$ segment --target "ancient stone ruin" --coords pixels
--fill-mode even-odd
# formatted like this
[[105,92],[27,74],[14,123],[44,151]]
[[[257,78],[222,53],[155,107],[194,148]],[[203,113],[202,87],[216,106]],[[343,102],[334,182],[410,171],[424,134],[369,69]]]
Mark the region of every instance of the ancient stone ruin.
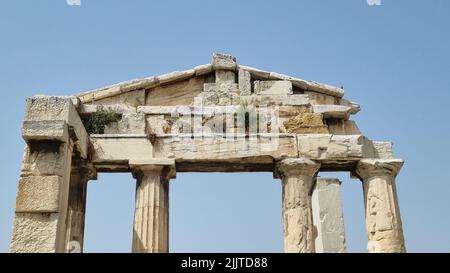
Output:
[[65,252],[82,251],[88,180],[95,180],[98,172],[131,172],[137,183],[132,252],[168,252],[169,181],[175,178],[177,172],[273,172],[275,178],[281,178],[285,252],[346,252],[339,179],[319,178],[320,171],[345,171],[362,181],[369,252],[406,252],[395,184],[395,178],[403,164],[403,160],[393,158],[392,143],[371,141],[360,132],[356,123],[349,118],[360,111],[359,105],[343,98],[344,89],[237,64],[234,56],[214,54],[212,63],[198,66],[189,70],[125,82],[68,97],[38,96],[27,99],[22,135],[26,142],[18,189],[11,252]]

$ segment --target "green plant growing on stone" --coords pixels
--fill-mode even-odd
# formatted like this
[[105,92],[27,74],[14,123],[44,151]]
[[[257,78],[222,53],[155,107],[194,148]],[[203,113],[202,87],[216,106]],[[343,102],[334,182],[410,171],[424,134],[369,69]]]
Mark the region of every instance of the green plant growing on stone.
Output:
[[119,121],[121,119],[121,115],[113,111],[107,110],[100,110],[83,119],[83,123],[88,134],[104,134],[105,128],[108,124]]

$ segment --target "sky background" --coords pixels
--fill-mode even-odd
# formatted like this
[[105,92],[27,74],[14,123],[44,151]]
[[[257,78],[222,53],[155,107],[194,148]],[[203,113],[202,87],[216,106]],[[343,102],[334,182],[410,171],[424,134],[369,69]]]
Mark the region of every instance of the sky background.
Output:
[[[450,128],[448,103],[450,99],[450,0],[383,0],[381,6],[369,6],[365,0],[253,1],[157,1],[81,0],[81,6],[68,6],[65,0],[0,0],[0,93],[2,97],[0,147],[2,154],[0,168],[0,252],[7,252],[9,248],[17,187],[24,142],[21,137],[21,126],[26,98],[35,94],[69,95],[126,80],[190,68],[210,61],[213,52],[229,53],[237,57],[238,63],[339,86],[344,85],[347,99],[361,103],[362,111],[354,117],[363,133],[372,140],[393,140],[396,157],[405,159],[406,163],[397,179],[398,192],[407,248],[411,252],[450,252],[450,199],[449,150]],[[170,252],[282,252],[281,189],[280,180],[274,180],[271,173],[219,174],[179,173],[170,185]],[[89,183],[85,239],[85,251],[90,252],[130,252],[131,242],[135,183],[130,174],[110,175],[101,173],[97,180]],[[350,252],[366,252],[366,240],[361,183],[345,173],[327,173],[322,176],[341,178],[347,243]]]

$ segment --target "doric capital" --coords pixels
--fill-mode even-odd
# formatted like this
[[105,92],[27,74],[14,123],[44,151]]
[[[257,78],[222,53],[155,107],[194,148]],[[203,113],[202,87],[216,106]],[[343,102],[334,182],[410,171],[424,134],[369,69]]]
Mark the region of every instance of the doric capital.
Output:
[[276,166],[275,173],[275,177],[282,177],[299,175],[303,175],[313,177],[317,173],[320,168],[320,163],[318,163],[309,159],[303,158],[289,158],[278,162]]
[[134,174],[141,172],[145,175],[146,174],[157,173],[162,176],[166,179],[171,179],[176,177],[175,159],[167,158],[153,158],[151,159],[144,159],[146,160],[139,159],[135,159],[129,160],[129,164],[130,168]]
[[398,174],[400,170],[404,163],[404,160],[398,159],[363,159],[358,162],[356,169],[356,173],[360,178],[364,180],[371,177],[381,175],[390,175],[394,177]]

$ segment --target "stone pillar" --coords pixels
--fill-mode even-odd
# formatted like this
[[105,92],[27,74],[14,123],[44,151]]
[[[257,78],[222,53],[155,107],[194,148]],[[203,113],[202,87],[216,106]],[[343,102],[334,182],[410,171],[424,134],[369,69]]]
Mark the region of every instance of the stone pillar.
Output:
[[317,178],[312,196],[313,217],[313,221],[317,231],[317,236],[315,242],[315,249],[317,253],[347,253],[343,213],[341,198],[341,183],[339,179],[329,178]]
[[300,158],[294,159],[286,159],[277,163],[276,174],[282,178],[282,193],[283,209],[284,231],[284,249],[286,253],[311,253],[315,252],[314,243],[314,229],[312,217],[311,192],[314,179],[321,165],[308,159]]
[[137,180],[135,212],[134,220],[133,235],[132,252],[137,253],[167,253],[169,249],[169,236],[168,232],[169,224],[169,179],[175,177],[174,159],[153,159],[151,160],[130,160],[130,166]]
[[66,142],[32,142],[27,144],[22,165],[22,170],[17,193],[15,215],[13,230],[12,241],[10,247],[10,252],[30,252],[34,253],[49,252],[65,252],[65,225],[67,206],[68,189],[72,154],[72,144],[68,138]]
[[66,243],[67,252],[72,253],[79,253],[83,252],[84,239],[85,217],[87,194],[87,189],[88,181],[96,178],[96,173],[94,168],[87,163],[87,161],[79,158],[72,158],[72,166],[70,178],[67,220]]
[[69,185],[73,150],[83,157],[87,157],[87,134],[71,99],[64,97],[37,96],[27,100],[25,116],[22,132],[22,136],[26,142],[16,201],[15,214],[10,252],[66,252],[66,226],[68,206]]
[[405,161],[396,159],[362,159],[357,166],[356,173],[363,182],[366,220],[366,225],[368,236],[368,248],[369,252],[395,253],[406,252],[396,188],[395,182],[395,178]]

